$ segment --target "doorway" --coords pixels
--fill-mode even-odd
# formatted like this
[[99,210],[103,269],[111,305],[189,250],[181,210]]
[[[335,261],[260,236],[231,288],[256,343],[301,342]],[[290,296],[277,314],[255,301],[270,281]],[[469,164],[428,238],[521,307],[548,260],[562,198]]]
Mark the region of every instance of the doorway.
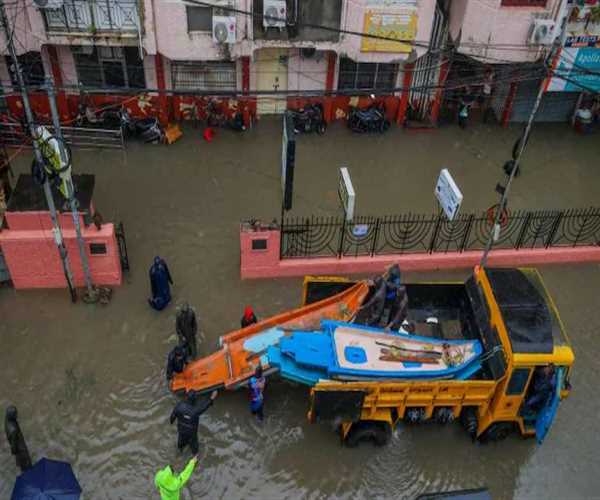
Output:
[[[286,91],[288,88],[288,50],[279,48],[268,48],[259,50],[256,55],[256,86],[258,91],[268,91],[272,90],[281,91]],[[287,109],[287,99],[285,95],[260,95],[257,104],[257,111],[259,115],[270,114],[281,114]]]

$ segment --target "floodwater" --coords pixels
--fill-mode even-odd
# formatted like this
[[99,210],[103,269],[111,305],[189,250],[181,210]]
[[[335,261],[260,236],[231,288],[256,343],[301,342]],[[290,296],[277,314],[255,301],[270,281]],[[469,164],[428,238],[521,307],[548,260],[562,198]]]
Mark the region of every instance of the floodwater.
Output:
[[[268,220],[279,215],[280,122],[265,120],[243,136],[221,131],[211,145],[200,140],[201,130],[190,128],[183,139],[171,147],[132,145],[127,152],[76,152],[75,171],[96,174],[95,204],[106,220],[124,221],[132,269],[108,306],[71,305],[66,290],[16,292],[6,288],[0,291],[0,407],[14,402],[19,408],[21,425],[34,458],[45,456],[71,461],[88,499],[156,499],[152,476],[168,462],[181,469],[188,456],[176,453],[176,428],[169,425],[169,414],[176,400],[165,388],[164,357],[174,343],[175,304],[158,314],[147,306],[147,270],[155,253],[167,259],[175,281],[174,302],[188,300],[197,308],[204,337],[201,354],[212,352],[218,336],[237,327],[244,306],[251,303],[261,317],[297,306],[301,296],[301,279],[240,282],[238,228],[239,220],[255,216]],[[544,267],[541,272],[561,312],[576,353],[572,396],[562,403],[555,423],[543,447],[515,436],[503,442],[487,445],[473,444],[458,424],[398,427],[391,444],[383,449],[365,446],[355,450],[343,448],[328,424],[312,425],[306,421],[307,390],[277,380],[268,381],[265,423],[250,418],[245,392],[221,393],[214,406],[200,419],[201,461],[182,498],[336,498],[412,498],[425,491],[487,485],[496,499],[525,498],[587,499],[600,497],[598,417],[600,406],[595,383],[598,371],[600,317],[597,311],[600,274],[599,265]],[[465,211],[484,209],[498,200],[493,191],[518,130],[493,127],[449,128],[429,133],[412,134],[396,129],[381,137],[358,137],[335,125],[322,137],[299,137],[293,214],[339,214],[336,189],[337,167],[349,166],[358,195],[357,213],[374,215],[435,210],[432,193],[436,175],[442,166],[449,167],[464,192]],[[598,137],[579,137],[563,126],[537,126],[510,204],[514,208],[565,208],[595,205],[599,198]],[[0,498],[8,498],[17,471],[4,439],[0,439]],[[407,275],[405,280],[466,278],[467,272]],[[15,162],[15,171],[26,171],[30,159],[28,153]]]

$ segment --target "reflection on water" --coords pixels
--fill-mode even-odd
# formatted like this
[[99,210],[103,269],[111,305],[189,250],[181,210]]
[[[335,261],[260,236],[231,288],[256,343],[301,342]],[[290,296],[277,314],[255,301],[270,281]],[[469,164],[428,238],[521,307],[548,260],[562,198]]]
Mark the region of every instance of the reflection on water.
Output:
[[[301,290],[300,279],[239,282],[238,220],[257,215],[265,217],[279,213],[278,126],[266,123],[246,136],[221,133],[211,145],[199,142],[193,129],[172,148],[133,147],[127,154],[100,152],[76,154],[76,170],[97,173],[96,204],[106,219],[125,221],[132,270],[124,286],[116,290],[109,306],[70,305],[65,290],[20,292],[0,289],[0,404],[16,403],[20,410],[22,428],[35,459],[45,455],[72,462],[89,499],[154,499],[153,474],[168,462],[181,469],[189,457],[176,452],[176,430],[167,419],[176,399],[166,391],[163,371],[166,354],[174,342],[175,303],[159,314],[147,307],[147,268],[156,253],[166,258],[174,278],[174,301],[188,300],[197,310],[205,340],[199,351],[204,355],[214,349],[218,336],[237,327],[244,306],[250,303],[261,317],[299,305]],[[599,495],[596,419],[600,409],[591,373],[597,372],[598,342],[597,291],[600,287],[600,274],[597,265],[543,268],[544,275],[571,335],[577,357],[571,398],[562,405],[555,425],[543,447],[515,436],[500,444],[474,445],[458,425],[399,426],[390,445],[382,449],[366,446],[353,450],[342,448],[329,424],[307,424],[307,389],[272,380],[267,386],[265,423],[259,424],[250,417],[246,393],[222,393],[200,422],[201,462],[184,498],[413,498],[418,492],[489,485],[495,498],[589,498]],[[497,153],[489,151],[483,161],[462,150],[448,130],[425,137],[394,132],[366,143],[333,126],[325,138],[307,137],[299,145],[296,210],[334,214],[337,200],[328,196],[327,179],[334,183],[341,161],[348,161],[361,189],[361,211],[379,213],[402,210],[405,203],[430,211],[432,180],[444,157],[462,159],[457,174],[468,202],[485,206],[491,194],[481,192],[478,175],[497,175]],[[4,439],[0,439],[0,499],[9,497],[16,469]],[[591,200],[599,185],[563,179],[565,193]],[[500,130],[496,138],[475,127],[458,141],[495,140],[499,150],[510,137]],[[389,206],[395,196],[390,185],[414,173],[415,188],[403,189],[398,208]],[[529,179],[524,172],[515,191],[515,203],[547,206],[544,200],[524,199],[518,193]],[[465,278],[463,272],[405,276],[407,280]],[[373,176],[375,167],[391,174],[385,187]],[[403,148],[414,160],[398,165],[398,151]],[[573,169],[583,176],[591,165],[575,162]],[[464,172],[472,170],[475,180],[470,182]],[[549,171],[547,183],[559,182]],[[435,166],[413,167],[426,160]]]

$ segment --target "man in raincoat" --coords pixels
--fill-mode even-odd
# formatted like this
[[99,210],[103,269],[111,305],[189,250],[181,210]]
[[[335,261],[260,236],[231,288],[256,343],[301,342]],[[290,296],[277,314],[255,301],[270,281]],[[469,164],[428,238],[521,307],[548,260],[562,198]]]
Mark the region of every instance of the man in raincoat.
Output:
[[152,296],[148,301],[151,307],[158,311],[162,310],[168,305],[171,300],[170,286],[173,282],[166,262],[161,257],[156,256],[149,272]]
[[162,500],[180,500],[180,492],[190,477],[198,460],[197,456],[194,456],[188,463],[182,472],[178,475],[174,474],[172,467],[169,465],[155,474],[155,485],[159,491]]

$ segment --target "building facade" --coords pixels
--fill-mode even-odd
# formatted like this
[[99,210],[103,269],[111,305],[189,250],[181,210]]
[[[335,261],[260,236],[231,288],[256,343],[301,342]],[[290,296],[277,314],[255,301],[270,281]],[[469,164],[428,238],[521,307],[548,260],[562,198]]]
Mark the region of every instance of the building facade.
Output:
[[[128,104],[141,113],[159,112],[164,119],[201,116],[207,95],[222,96],[229,108],[246,107],[254,114],[275,113],[316,96],[342,91],[344,97],[328,103],[328,118],[342,116],[354,90],[359,94],[371,89],[377,94],[397,98],[389,112],[395,119],[407,73],[417,59],[426,55],[431,37],[436,9],[435,0],[230,0],[189,3],[175,0],[40,0],[41,9],[37,3],[14,3],[5,7],[27,83],[31,92],[51,74],[60,90],[59,107],[63,120],[73,116],[77,102],[84,99],[98,104],[119,94],[140,96]],[[5,57],[0,62],[0,77],[12,112],[18,112],[14,90],[14,69],[6,49],[6,38],[11,35],[6,33],[0,51]],[[40,100],[33,97],[35,112],[43,115],[47,112]],[[375,37],[379,36],[408,40],[405,44]],[[364,33],[372,33],[374,38],[360,37]]]

